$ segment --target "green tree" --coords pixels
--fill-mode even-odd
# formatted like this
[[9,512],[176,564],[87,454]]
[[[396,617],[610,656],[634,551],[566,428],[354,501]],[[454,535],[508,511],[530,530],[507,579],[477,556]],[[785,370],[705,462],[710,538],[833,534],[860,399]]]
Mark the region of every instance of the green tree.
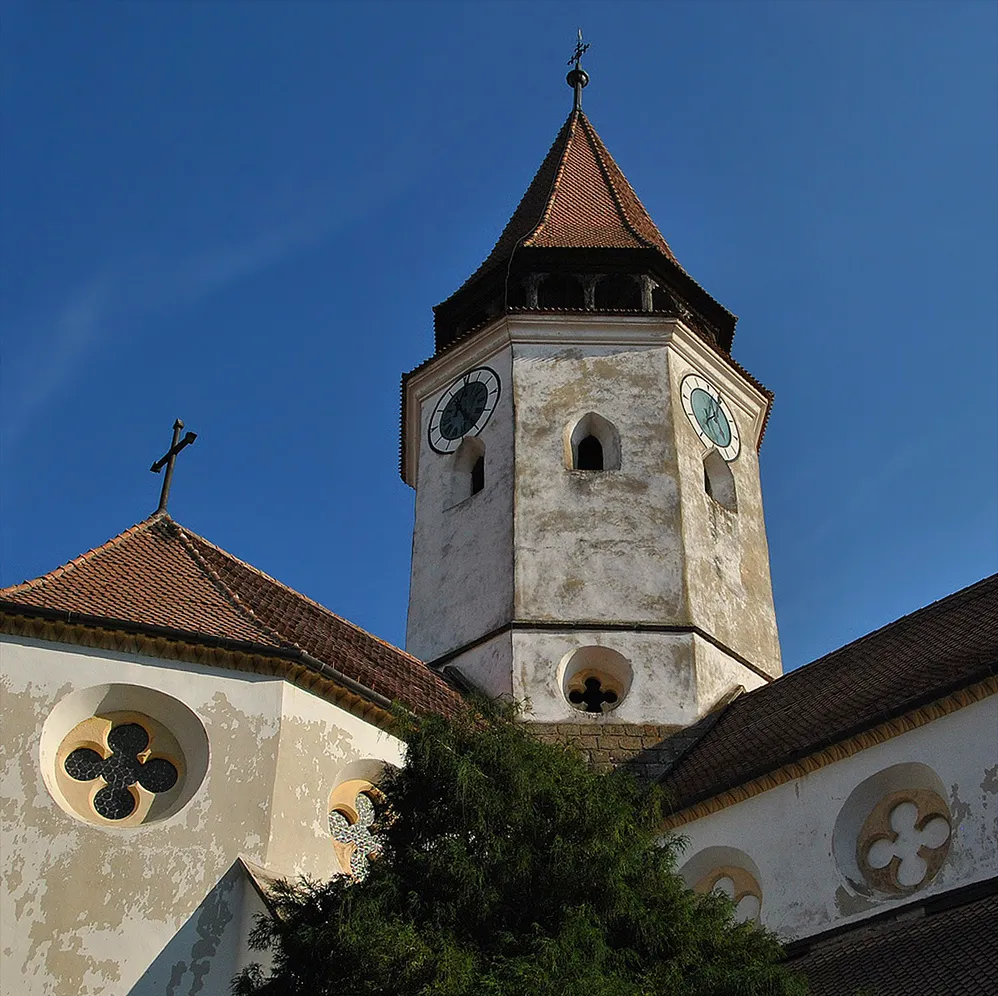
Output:
[[235,979],[232,991],[240,996],[375,996],[796,996],[807,992],[805,983],[782,968],[779,942],[767,931],[732,922],[732,906],[724,897],[692,895],[673,871],[680,841],[660,838],[662,796],[623,774],[595,774],[571,751],[539,742],[509,716],[493,713],[449,722],[437,717],[400,721],[407,744],[406,767],[390,773],[383,787],[389,804],[377,827],[384,849],[364,881],[282,883],[273,891],[274,914],[259,921],[251,943],[273,951],[274,968],[268,977],[257,967]]

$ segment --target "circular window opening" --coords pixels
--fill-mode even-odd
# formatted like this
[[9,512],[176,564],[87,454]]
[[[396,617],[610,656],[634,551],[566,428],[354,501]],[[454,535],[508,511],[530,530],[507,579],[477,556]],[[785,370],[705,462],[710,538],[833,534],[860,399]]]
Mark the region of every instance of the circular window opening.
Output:
[[385,800],[383,795],[373,783],[365,778],[351,778],[337,785],[330,797],[328,820],[329,830],[341,871],[360,882],[368,875],[371,862],[377,859],[381,851],[381,844],[377,830],[377,821],[383,810]]
[[164,819],[179,811],[194,795],[207,772],[208,740],[198,718],[182,703],[153,689],[122,685],[104,685],[72,693],[56,705],[43,727],[41,747],[42,769],[46,784],[57,803],[69,814],[96,825],[119,828],[135,827]]
[[577,711],[594,714],[605,714],[617,708],[626,696],[630,687],[632,676],[631,664],[620,654],[605,647],[589,646],[580,648],[565,656],[561,664],[563,694],[570,705]]
[[945,787],[935,773],[925,765],[912,762],[892,766],[877,773],[861,783],[850,793],[837,818],[833,833],[833,850],[839,870],[856,893],[880,899],[888,899],[909,894],[927,886],[943,868],[956,826],[945,798]]

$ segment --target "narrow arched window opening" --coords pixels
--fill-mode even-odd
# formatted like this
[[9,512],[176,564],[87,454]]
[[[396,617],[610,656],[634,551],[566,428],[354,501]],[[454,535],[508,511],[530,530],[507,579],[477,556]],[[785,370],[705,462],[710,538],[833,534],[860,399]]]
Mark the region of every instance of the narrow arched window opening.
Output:
[[604,467],[604,460],[603,447],[599,440],[593,435],[588,435],[578,443],[576,470],[585,470],[602,471]]
[[732,512],[737,512],[737,496],[734,476],[729,465],[715,448],[704,456],[704,488],[706,493],[713,501]]
[[485,486],[485,446],[480,437],[469,436],[464,438],[458,448],[451,457],[450,481],[449,488],[445,496],[445,508],[453,507],[484,490]]
[[484,455],[480,455],[476,460],[471,470],[471,481],[470,494],[473,495],[483,490],[485,485],[485,464]]
[[565,430],[565,464],[568,469],[588,471],[616,471],[620,469],[621,463],[619,435],[615,426],[605,418],[593,412],[588,412],[574,426],[568,425]]

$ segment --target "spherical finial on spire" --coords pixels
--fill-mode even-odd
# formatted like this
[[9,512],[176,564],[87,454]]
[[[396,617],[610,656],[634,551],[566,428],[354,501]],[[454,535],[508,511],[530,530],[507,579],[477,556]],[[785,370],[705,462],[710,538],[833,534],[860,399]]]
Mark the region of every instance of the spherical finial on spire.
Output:
[[590,43],[583,43],[582,29],[578,28],[578,38],[574,53],[568,61],[569,66],[575,64],[573,69],[566,75],[566,82],[574,89],[574,110],[581,110],[582,89],[589,84],[589,76],[581,67],[581,57],[590,47]]

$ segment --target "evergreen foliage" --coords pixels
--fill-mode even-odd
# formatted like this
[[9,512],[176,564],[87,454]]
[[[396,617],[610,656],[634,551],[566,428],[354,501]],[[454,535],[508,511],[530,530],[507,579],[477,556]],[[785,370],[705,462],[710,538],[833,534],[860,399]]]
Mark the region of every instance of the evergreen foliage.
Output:
[[779,966],[782,950],[771,933],[732,921],[733,905],[721,896],[692,894],[673,871],[679,843],[660,839],[661,793],[640,786],[626,774],[594,774],[571,751],[539,742],[509,716],[495,713],[449,722],[435,716],[413,722],[400,717],[408,747],[406,767],[390,772],[382,787],[391,804],[377,826],[384,848],[365,881],[281,882],[272,895],[274,914],[260,920],[251,939],[255,948],[271,948],[275,964],[269,977],[257,967],[245,972],[232,983],[237,996],[625,996],[794,996],[806,993],[805,983]]

